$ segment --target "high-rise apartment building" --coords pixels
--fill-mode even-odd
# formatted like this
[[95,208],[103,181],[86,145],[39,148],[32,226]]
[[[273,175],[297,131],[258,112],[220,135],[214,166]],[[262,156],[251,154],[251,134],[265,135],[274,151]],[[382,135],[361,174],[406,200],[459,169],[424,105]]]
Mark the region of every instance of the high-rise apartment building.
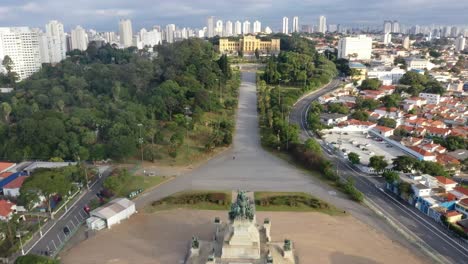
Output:
[[156,45],[158,45],[162,43],[162,36],[160,31],[156,29],[151,29],[153,30],[148,31],[144,28],[140,30],[139,34],[139,38],[141,42],[143,47],[148,46],[148,47],[152,47]]
[[282,33],[285,34],[289,34],[289,21],[288,17],[283,17],[282,28]]
[[456,43],[456,48],[455,46],[457,52],[463,51],[465,48],[465,37],[461,35],[457,38]]
[[18,75],[19,80],[22,80],[30,76],[41,68],[41,59],[39,43],[39,31],[26,27],[0,27],[0,61],[3,61],[5,56],[9,56],[13,63],[12,70],[14,72]]
[[457,37],[458,35],[459,30],[458,27],[454,26],[451,28],[450,35],[452,37]]
[[251,23],[247,20],[245,20],[242,25],[242,32],[244,35],[247,34],[251,33]]
[[214,37],[215,31],[215,25],[214,18],[215,17],[212,16],[208,17],[207,22],[207,37],[210,38]]
[[223,21],[221,20],[217,20],[216,23],[215,31],[215,35],[222,37],[223,35]]
[[325,34],[327,30],[327,26],[326,17],[324,16],[320,16],[319,19],[319,26],[318,31],[321,33]]
[[227,21],[225,27],[226,27],[225,30],[225,36],[229,36],[228,37],[233,35],[233,25],[231,21]]
[[352,60],[370,60],[372,51],[372,38],[365,35],[360,35],[356,37],[347,37],[339,39],[338,48],[338,58],[342,58]]
[[407,50],[409,50],[410,46],[410,40],[409,36],[406,36],[403,40],[403,47]]
[[174,34],[176,30],[176,28],[175,24],[168,24],[167,26],[166,24],[165,34],[165,38],[167,43],[173,43],[174,41]]
[[116,42],[116,39],[115,32],[104,32],[104,38],[106,42],[111,44]]
[[292,28],[292,32],[299,32],[299,20],[298,16],[294,16],[293,19]]
[[312,27],[313,28],[311,25],[302,25],[301,27],[301,31],[305,33],[312,33],[313,31]]
[[88,43],[88,37],[85,31],[81,26],[77,26],[76,28],[71,30],[71,49],[73,50],[77,49],[83,51],[87,49]]
[[386,20],[385,19],[383,26],[383,30],[384,34],[389,33],[393,32],[392,31],[392,21]]
[[338,28],[339,27],[335,24],[330,24],[328,25],[328,29],[327,31],[332,33],[337,32]]
[[43,62],[52,63],[58,63],[66,58],[66,39],[63,24],[57,21],[53,20],[47,23],[45,27],[46,31],[45,33],[47,40],[48,56],[47,61]]
[[133,35],[132,24],[130,20],[128,19],[121,19],[119,23],[119,27],[120,43],[123,48],[127,48],[132,46],[133,44]]
[[399,22],[396,20],[395,19],[392,23],[392,33],[400,33],[400,31],[401,31]]
[[235,23],[234,30],[234,34],[235,36],[242,35],[242,23],[240,21],[236,21]]
[[257,20],[253,23],[253,33],[258,33],[262,32],[261,26],[261,22]]
[[387,45],[391,43],[392,35],[389,33],[385,33],[382,38],[383,38],[383,42],[386,46]]

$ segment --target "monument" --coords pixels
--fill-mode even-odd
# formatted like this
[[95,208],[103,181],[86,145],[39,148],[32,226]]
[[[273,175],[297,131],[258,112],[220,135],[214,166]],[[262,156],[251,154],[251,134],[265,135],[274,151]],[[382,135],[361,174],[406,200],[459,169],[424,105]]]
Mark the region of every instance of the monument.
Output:
[[223,223],[219,217],[216,217],[214,221],[215,229],[213,237],[213,241],[199,241],[197,237],[193,237],[190,243],[190,250],[185,264],[236,264],[240,263],[245,264],[295,264],[296,262],[293,250],[293,245],[291,240],[285,238],[284,242],[273,242],[270,234],[271,224],[271,220],[266,218],[261,227],[256,223],[255,205],[253,192],[238,191],[233,193],[233,202],[229,210],[227,223]]

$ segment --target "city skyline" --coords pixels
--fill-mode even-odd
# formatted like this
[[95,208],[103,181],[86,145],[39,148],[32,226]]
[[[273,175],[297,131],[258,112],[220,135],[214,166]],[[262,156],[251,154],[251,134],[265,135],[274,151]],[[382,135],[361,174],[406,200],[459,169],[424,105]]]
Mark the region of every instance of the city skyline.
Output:
[[[339,24],[369,26],[380,26],[383,19],[397,20],[404,24],[437,25],[462,25],[466,24],[464,12],[468,7],[468,2],[463,3],[453,0],[443,2],[431,0],[401,0],[393,1],[391,6],[386,3],[382,3],[369,0],[365,2],[356,0],[350,1],[337,0],[327,1],[293,1],[285,2],[273,0],[262,0],[252,3],[244,0],[234,3],[222,1],[215,6],[208,1],[193,1],[181,0],[152,2],[145,0],[134,1],[130,3],[122,0],[97,2],[88,0],[81,1],[79,6],[70,9],[70,1],[49,0],[43,1],[4,0],[0,5],[0,26],[20,26],[41,27],[50,20],[58,20],[63,22],[66,32],[79,25],[88,28],[93,28],[100,31],[116,31],[116,24],[122,18],[130,18],[135,28],[150,27],[154,25],[161,25],[174,24],[187,27],[200,28],[206,25],[206,17],[211,16],[233,21],[248,19],[252,21],[258,20],[276,30],[281,29],[282,17],[299,16],[301,25],[316,24],[317,17],[324,15],[330,23]],[[54,8],[44,8],[47,6],[54,6]]]

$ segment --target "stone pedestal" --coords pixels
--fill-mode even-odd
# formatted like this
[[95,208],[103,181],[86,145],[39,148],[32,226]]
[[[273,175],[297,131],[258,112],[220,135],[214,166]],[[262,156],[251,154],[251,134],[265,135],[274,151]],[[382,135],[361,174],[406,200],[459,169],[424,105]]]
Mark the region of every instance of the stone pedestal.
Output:
[[226,237],[223,245],[221,259],[260,259],[260,235],[258,230],[255,224],[255,220],[238,219],[234,220]]

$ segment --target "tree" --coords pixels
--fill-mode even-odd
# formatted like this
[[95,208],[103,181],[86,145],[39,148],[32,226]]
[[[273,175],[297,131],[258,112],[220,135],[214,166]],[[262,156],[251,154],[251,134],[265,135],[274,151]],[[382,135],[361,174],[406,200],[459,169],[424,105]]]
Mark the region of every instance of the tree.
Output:
[[349,113],[349,108],[344,105],[345,104],[337,103],[329,103],[328,106],[328,112],[334,113],[347,114]]
[[366,109],[370,111],[372,111],[376,109],[380,104],[379,101],[371,99],[364,99],[361,97],[357,97],[356,102],[356,109]]
[[60,261],[47,258],[47,257],[30,254],[22,256],[18,257],[15,261],[15,264],[32,264],[30,263],[39,264],[59,264],[59,262]]
[[378,124],[379,126],[383,126],[391,128],[395,128],[396,126],[396,121],[394,119],[390,118],[387,118],[383,117],[378,120]]
[[369,160],[369,166],[375,170],[375,171],[379,172],[385,169],[388,165],[389,164],[385,161],[385,157],[383,156],[372,156]]
[[351,116],[354,119],[362,121],[368,121],[369,117],[369,114],[367,112],[360,110],[355,111]]
[[8,102],[4,102],[1,104],[2,114],[3,112],[5,122],[9,123],[9,117],[11,113],[12,109],[9,103]]
[[357,153],[351,152],[348,154],[348,158],[352,164],[360,164],[360,157]]
[[397,172],[391,171],[385,171],[382,175],[388,183],[393,184],[399,180],[399,174]]
[[399,171],[401,171],[407,173],[411,172],[415,165],[418,161],[416,159],[409,156],[403,155],[404,156],[399,156],[394,159],[393,160],[393,169]]
[[309,150],[318,155],[320,155],[322,154],[322,150],[320,144],[314,139],[310,138],[306,140],[305,144],[304,144],[307,150]]
[[425,85],[427,82],[427,77],[424,75],[411,71],[409,71],[405,73],[400,80],[400,84],[411,85],[409,86],[421,85]]
[[400,94],[396,93],[393,94],[384,96],[381,100],[385,107],[389,108],[393,107],[397,107],[399,106],[401,101],[401,97]]
[[257,60],[260,58],[260,53],[258,49],[259,48],[255,49],[255,56]]
[[373,79],[367,79],[363,81],[360,87],[361,90],[378,90],[382,83],[380,80],[372,78]]

